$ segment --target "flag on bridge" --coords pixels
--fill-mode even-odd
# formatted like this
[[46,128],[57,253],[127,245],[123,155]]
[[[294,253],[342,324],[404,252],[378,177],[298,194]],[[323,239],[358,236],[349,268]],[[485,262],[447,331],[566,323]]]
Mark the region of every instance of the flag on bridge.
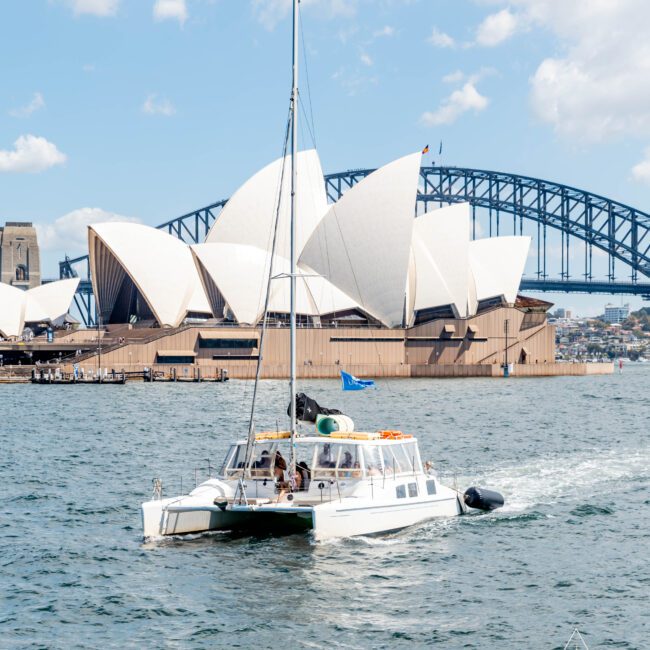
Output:
[[362,390],[366,388],[375,386],[374,380],[368,380],[360,379],[351,374],[341,370],[342,387],[344,391],[351,390]]

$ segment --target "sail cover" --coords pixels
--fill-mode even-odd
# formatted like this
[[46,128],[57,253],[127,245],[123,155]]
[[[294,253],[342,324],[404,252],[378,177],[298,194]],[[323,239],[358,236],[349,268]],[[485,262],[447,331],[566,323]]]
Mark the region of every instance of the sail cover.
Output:
[[[315,424],[318,415],[342,415],[341,411],[334,409],[329,409],[321,406],[313,399],[309,397],[304,393],[298,393],[296,396],[296,418],[301,421],[310,422],[314,422]],[[291,405],[288,406],[287,413],[290,416]]]

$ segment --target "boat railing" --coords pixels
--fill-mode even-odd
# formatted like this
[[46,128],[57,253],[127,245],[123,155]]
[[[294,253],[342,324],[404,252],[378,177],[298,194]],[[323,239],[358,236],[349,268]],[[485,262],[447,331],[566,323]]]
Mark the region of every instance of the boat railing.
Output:
[[[197,466],[194,467],[194,477],[195,489],[199,484],[199,476],[207,474],[208,479],[212,478],[212,471],[214,467],[211,464],[210,458],[206,458],[205,461],[206,464]],[[182,492],[182,475],[181,477],[181,494]]]
[[162,479],[158,478],[154,478],[152,481],[152,500],[161,500],[163,497],[163,484]]

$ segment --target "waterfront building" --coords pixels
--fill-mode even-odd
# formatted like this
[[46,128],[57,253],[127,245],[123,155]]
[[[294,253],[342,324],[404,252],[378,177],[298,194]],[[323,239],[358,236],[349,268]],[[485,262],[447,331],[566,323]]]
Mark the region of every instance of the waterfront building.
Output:
[[0,282],[11,285],[23,290],[34,288],[41,284],[40,256],[36,230],[30,222],[7,222],[4,227],[0,227]]
[[[338,377],[342,368],[358,376],[491,376],[502,373],[503,363],[516,364],[515,374],[577,374],[587,371],[573,363],[571,368],[555,365],[555,328],[546,321],[550,303],[518,294],[530,243],[529,237],[511,236],[472,240],[470,236],[471,205],[460,203],[415,214],[421,154],[411,154],[385,165],[353,186],[335,203],[328,203],[318,154],[312,150],[300,153],[299,197],[297,229],[297,339],[299,377]],[[285,159],[278,159],[246,181],[224,207],[203,244],[191,245],[161,230],[134,223],[99,223],[88,227],[89,259],[100,329],[59,334],[56,339],[65,367],[93,368],[100,363],[97,338],[102,340],[101,364],[104,368],[159,371],[175,377],[212,377],[224,370],[232,377],[253,377],[260,352],[261,319],[266,311],[271,328],[267,330],[263,377],[288,377],[289,295],[288,223],[290,191]],[[34,314],[32,288],[21,301],[16,293],[0,295],[0,301],[14,306],[3,314],[0,334],[14,337]],[[61,281],[42,288],[61,297],[55,308],[37,315],[41,322],[54,320],[70,306],[77,279],[64,286]],[[1,351],[15,360],[30,352],[42,359],[52,358],[54,348],[35,341],[31,348],[5,345]]]
[[[320,161],[314,149],[299,153],[297,244],[298,258],[297,298],[299,374],[306,376],[337,376],[342,366],[358,375],[378,374],[405,376],[433,374],[435,366],[480,367],[474,375],[499,366],[506,360],[521,364],[552,364],[555,358],[554,331],[545,318],[550,303],[517,295],[531,238],[514,236],[470,240],[470,205],[464,202],[415,215],[421,153],[407,155],[376,170],[347,191],[337,202],[328,205]],[[234,192],[202,244],[190,246],[160,230],[133,223],[104,223],[89,226],[89,255],[94,294],[108,338],[119,343],[102,353],[102,362],[116,368],[128,366],[184,366],[183,372],[224,368],[234,376],[251,377],[259,354],[259,330],[267,299],[271,327],[265,352],[264,376],[288,376],[287,342],[289,310],[289,176],[282,171],[288,161],[279,159],[262,169]],[[268,276],[273,278],[267,297]]]
[[628,304],[618,307],[610,303],[605,306],[604,321],[611,324],[620,324],[629,317],[630,311],[630,305]]

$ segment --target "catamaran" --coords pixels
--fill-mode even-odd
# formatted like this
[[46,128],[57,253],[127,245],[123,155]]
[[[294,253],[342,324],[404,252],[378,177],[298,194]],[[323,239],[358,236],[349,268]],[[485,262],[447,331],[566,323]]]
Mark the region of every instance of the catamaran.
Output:
[[[298,111],[298,0],[293,0],[293,66],[290,119],[291,154],[290,273],[273,277],[273,260],[269,273],[256,376],[247,436],[232,444],[218,473],[187,494],[164,499],[160,481],[155,482],[154,498],[142,504],[143,533],[146,538],[212,531],[242,531],[252,533],[310,531],[315,540],[381,533],[402,529],[436,517],[449,517],[463,514],[469,507],[491,510],[504,504],[500,494],[472,487],[463,494],[440,483],[429,462],[423,463],[416,438],[409,434],[394,430],[355,431],[353,420],[339,413],[319,413],[314,419],[315,428],[307,435],[299,435],[296,382],[296,281],[298,277],[296,254]],[[287,431],[255,432],[255,407],[262,363],[271,282],[278,279],[290,280],[290,387],[289,426]]]

